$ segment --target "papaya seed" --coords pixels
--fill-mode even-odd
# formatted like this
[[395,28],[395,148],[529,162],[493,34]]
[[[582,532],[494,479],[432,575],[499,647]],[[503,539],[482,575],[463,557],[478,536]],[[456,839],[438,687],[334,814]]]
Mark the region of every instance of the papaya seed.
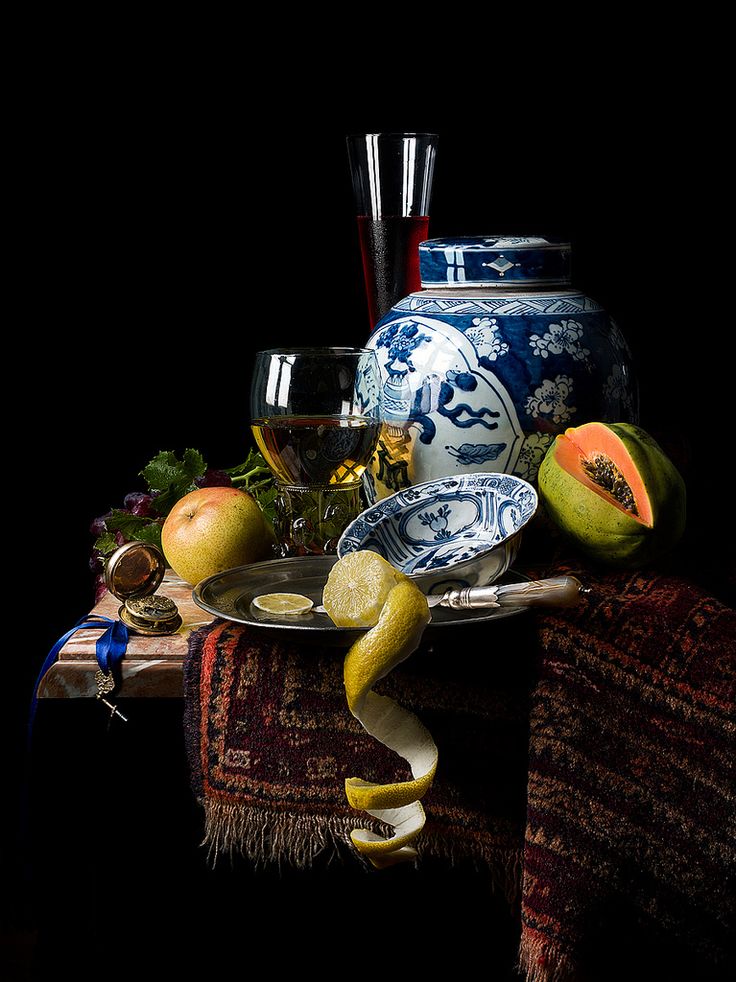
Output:
[[631,488],[623,474],[611,459],[600,451],[581,459],[582,467],[586,474],[593,482],[606,491],[626,510],[635,515],[639,514],[636,502]]

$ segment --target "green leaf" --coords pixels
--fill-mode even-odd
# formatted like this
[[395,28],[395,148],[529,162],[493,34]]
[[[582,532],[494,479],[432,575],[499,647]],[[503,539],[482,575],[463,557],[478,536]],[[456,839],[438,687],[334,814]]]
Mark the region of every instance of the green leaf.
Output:
[[103,556],[107,556],[113,553],[118,547],[115,537],[112,533],[106,532],[97,538],[94,544],[94,549],[98,550]]
[[121,510],[115,510],[106,522],[109,530],[95,541],[94,546],[103,556],[109,556],[119,547],[113,532],[120,531],[126,541],[141,540],[161,546],[161,524],[148,518],[131,515]]
[[150,523],[151,519],[146,517],[136,516],[123,510],[118,509],[114,509],[110,517],[105,519],[105,525],[109,532],[120,531],[126,539],[137,538],[137,534],[142,528]]
[[189,448],[184,451],[182,462],[182,466],[186,473],[192,480],[197,477],[204,475],[206,468],[206,464],[201,453],[195,449]]
[[142,527],[138,532],[135,538],[155,545],[161,548],[161,532],[162,526],[157,522],[150,522],[149,524]]
[[191,491],[195,490],[196,486],[193,482],[174,483],[165,490],[156,496],[153,502],[153,507],[157,514],[163,517],[166,517],[175,503]]
[[140,473],[147,483],[150,490],[161,491],[167,488],[174,482],[181,477],[181,466],[173,451],[160,451],[143,469]]
[[174,451],[161,451],[146,465],[140,473],[148,483],[149,489],[162,492],[168,489],[172,484],[193,483],[194,478],[201,476],[205,473],[206,465],[201,453],[196,449],[188,448],[184,452],[180,461]]
[[162,451],[147,464],[140,473],[147,483],[150,491],[155,491],[156,495],[153,502],[153,507],[160,516],[166,516],[175,503],[186,494],[195,489],[194,479],[205,474],[206,464],[200,451],[189,447],[184,452],[180,461],[174,451]]

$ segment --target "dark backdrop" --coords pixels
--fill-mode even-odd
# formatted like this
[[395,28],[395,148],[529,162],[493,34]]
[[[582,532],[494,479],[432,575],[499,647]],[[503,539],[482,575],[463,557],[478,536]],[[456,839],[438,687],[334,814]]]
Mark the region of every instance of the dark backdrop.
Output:
[[[37,105],[31,147],[20,150],[26,171],[22,247],[24,297],[17,332],[22,355],[5,369],[17,374],[23,394],[9,426],[17,443],[7,474],[20,484],[14,514],[25,540],[22,602],[34,605],[14,665],[19,682],[11,716],[20,726],[34,674],[53,640],[92,606],[88,523],[141,484],[135,475],[158,449],[199,447],[214,466],[238,464],[248,448],[248,386],[254,350],[279,344],[360,344],[369,334],[344,137],[347,132],[398,129],[432,130],[441,134],[430,234],[545,234],[569,237],[573,246],[574,284],[609,308],[632,346],[641,381],[642,423],[667,444],[686,473],[692,499],[690,539],[697,544],[713,533],[701,506],[713,500],[716,476],[711,413],[725,413],[719,323],[708,318],[700,276],[711,261],[703,230],[714,215],[713,190],[701,177],[707,142],[695,106],[680,100],[674,75],[642,90],[638,78],[603,80],[604,66],[589,65],[586,85],[537,80],[534,87],[490,80],[471,101],[465,81],[442,84],[411,79],[387,96],[346,86],[336,104],[336,81],[291,85],[287,95],[268,95],[222,76],[136,79],[135,72],[99,87],[70,67]],[[708,558],[711,582],[720,581],[718,553]]]

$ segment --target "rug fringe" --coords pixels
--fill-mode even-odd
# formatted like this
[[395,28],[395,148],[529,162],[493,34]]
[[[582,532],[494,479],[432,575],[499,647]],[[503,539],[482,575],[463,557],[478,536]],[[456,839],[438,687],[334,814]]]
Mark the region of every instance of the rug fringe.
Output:
[[241,855],[260,867],[269,863],[284,864],[301,869],[308,869],[320,854],[327,852],[329,860],[337,857],[346,846],[352,849],[349,832],[359,824],[349,817],[310,815],[252,807],[244,807],[223,802],[204,800],[203,805],[205,812],[205,835],[202,844],[208,851],[208,860],[214,865],[222,853],[229,856]]
[[523,973],[525,982],[570,982],[578,976],[571,959],[559,947],[535,932],[531,938],[526,928],[521,941],[519,953],[519,970]]
[[[206,799],[202,802],[205,812],[205,834],[202,844],[208,850],[208,861],[214,866],[222,854],[232,857],[239,854],[260,867],[271,863],[309,869],[317,857],[326,854],[328,862],[345,854],[361,859],[350,840],[350,831],[367,824],[365,816],[314,815],[256,807]],[[522,868],[522,849],[502,849],[476,841],[471,849],[457,840],[438,833],[424,834],[418,844],[421,856],[448,861],[452,866],[464,860],[472,862],[476,867],[488,870],[493,887],[501,890],[510,906],[519,903]]]

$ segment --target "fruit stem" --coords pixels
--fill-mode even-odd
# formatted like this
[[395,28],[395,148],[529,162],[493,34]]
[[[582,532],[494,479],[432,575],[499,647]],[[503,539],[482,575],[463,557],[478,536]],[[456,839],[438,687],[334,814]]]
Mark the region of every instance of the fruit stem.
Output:
[[[259,473],[263,473],[264,469],[260,467],[257,467],[243,474],[231,476],[231,480],[234,485],[242,483],[247,484],[251,477]],[[260,481],[254,483],[253,487],[257,487],[267,483],[269,479],[267,476]]]

